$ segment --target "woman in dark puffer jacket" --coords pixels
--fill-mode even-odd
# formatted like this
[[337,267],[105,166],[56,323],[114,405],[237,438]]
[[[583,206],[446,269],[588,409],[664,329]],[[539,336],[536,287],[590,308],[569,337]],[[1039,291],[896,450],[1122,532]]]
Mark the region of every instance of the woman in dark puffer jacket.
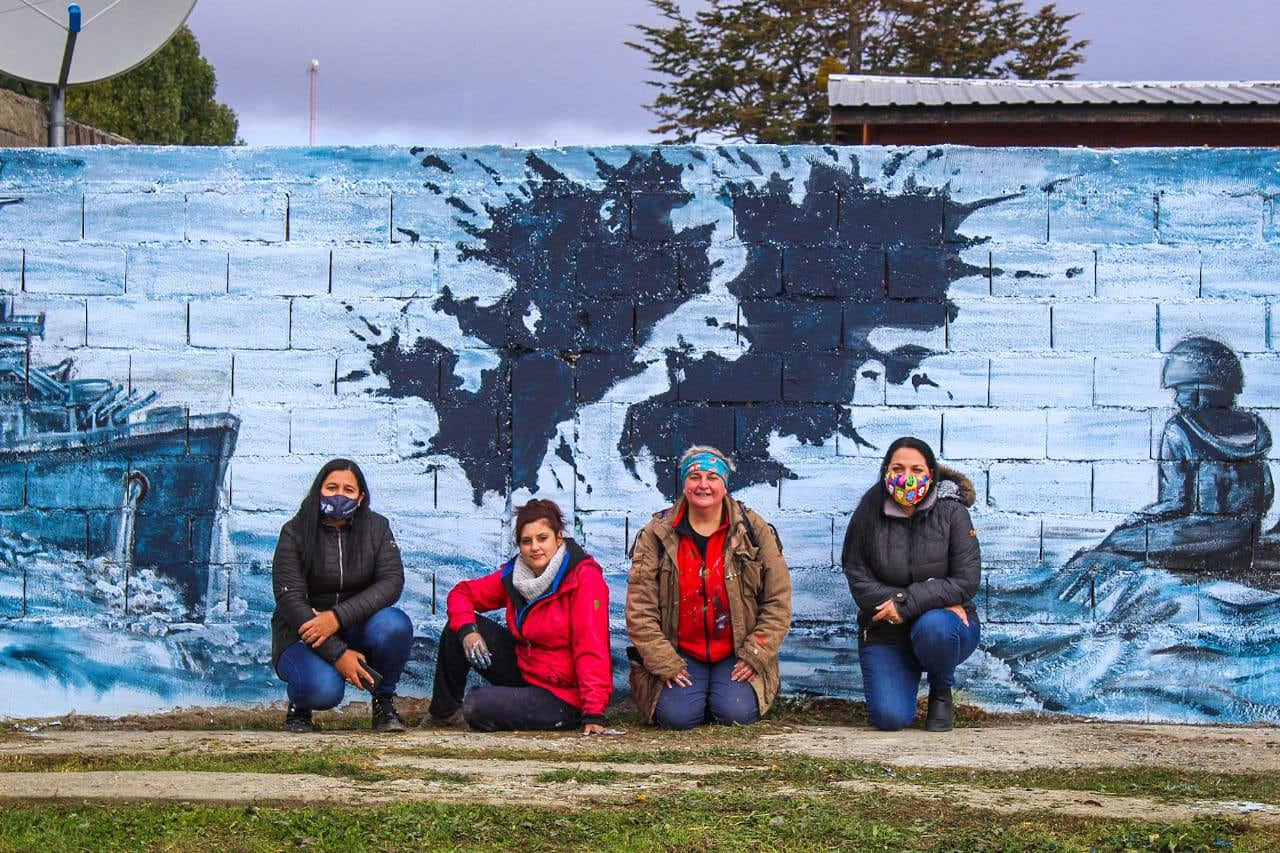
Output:
[[358,465],[347,459],[333,459],[321,468],[295,516],[283,526],[273,560],[273,585],[276,608],[272,620],[273,662],[278,676],[288,683],[289,706],[284,728],[294,732],[314,731],[312,711],[336,707],[341,701],[347,684],[372,691],[372,728],[382,732],[402,732],[406,728],[393,703],[395,690],[410,653],[414,629],[406,613],[393,606],[405,585],[401,554],[386,518],[370,509],[368,485]]
[[974,486],[965,476],[938,463],[931,448],[918,438],[904,437],[892,442],[882,462],[879,481],[864,494],[846,530],[841,560],[853,596],[859,608],[859,655],[869,719],[878,730],[896,731],[910,724],[916,716],[916,697],[921,674],[928,672],[930,689],[925,729],[933,732],[952,729],[953,710],[951,690],[956,667],[976,649],[981,632],[973,599],[979,587],[981,563],[977,534],[966,507],[974,502]]

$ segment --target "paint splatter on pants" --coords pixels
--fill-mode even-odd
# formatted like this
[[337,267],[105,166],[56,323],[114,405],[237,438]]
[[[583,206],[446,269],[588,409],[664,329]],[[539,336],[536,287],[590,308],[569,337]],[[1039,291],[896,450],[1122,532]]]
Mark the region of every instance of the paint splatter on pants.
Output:
[[972,616],[967,627],[956,614],[945,609],[933,609],[924,613],[911,625],[909,643],[859,644],[859,654],[869,721],[875,728],[886,731],[896,731],[910,725],[916,716],[918,687],[922,673],[928,672],[931,687],[952,687],[956,667],[976,650],[980,637],[980,625]]
[[483,616],[477,616],[476,626],[491,655],[492,663],[488,668],[475,670],[491,685],[474,688],[464,696],[468,674],[473,668],[465,656],[461,640],[455,631],[446,626],[440,638],[432,698],[428,713],[438,719],[450,718],[461,706],[464,717],[472,729],[483,731],[569,729],[581,725],[580,711],[544,688],[528,684],[519,670],[513,636],[502,624]]
[[[396,607],[386,607],[376,612],[365,622],[339,629],[338,636],[352,649],[365,655],[367,662],[384,677],[378,690],[379,694],[393,694],[409,657],[413,636],[412,622],[405,613]],[[347,685],[334,666],[319,656],[304,642],[299,640],[285,649],[277,662],[277,672],[287,683],[289,700],[299,707],[312,710],[327,710],[341,704]]]

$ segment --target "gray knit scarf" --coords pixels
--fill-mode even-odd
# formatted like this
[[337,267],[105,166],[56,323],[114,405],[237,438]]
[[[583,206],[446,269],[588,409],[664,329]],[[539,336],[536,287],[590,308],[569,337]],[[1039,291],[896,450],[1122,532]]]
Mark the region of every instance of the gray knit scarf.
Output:
[[567,550],[567,543],[563,542],[553,555],[541,574],[536,575],[518,554],[515,560],[512,582],[515,587],[527,602],[531,602],[546,592],[551,586],[554,581]]

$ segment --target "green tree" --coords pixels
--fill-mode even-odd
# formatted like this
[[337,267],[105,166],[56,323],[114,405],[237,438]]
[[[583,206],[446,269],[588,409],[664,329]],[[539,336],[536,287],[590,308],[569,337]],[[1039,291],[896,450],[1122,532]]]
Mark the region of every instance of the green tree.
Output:
[[703,134],[748,142],[781,143],[829,141],[827,87],[828,75],[840,72],[941,77],[1002,77],[1070,79],[1088,41],[1071,39],[1067,26],[1077,15],[1058,13],[1052,2],[1031,13],[1021,0],[710,0],[708,7],[686,16],[677,0],[649,0],[665,23],[636,26],[643,38],[626,44],[648,55],[650,68],[662,77],[649,82],[660,91],[648,108],[661,120],[653,130],[676,142],[694,142]]
[[[230,107],[215,100],[216,76],[212,65],[201,56],[198,42],[189,28],[183,25],[164,47],[139,66],[124,74],[108,80],[68,90],[66,108],[68,118],[125,136],[136,142],[148,144],[206,145],[228,145],[237,143],[238,119]],[[46,102],[49,88],[0,77],[0,85]]]

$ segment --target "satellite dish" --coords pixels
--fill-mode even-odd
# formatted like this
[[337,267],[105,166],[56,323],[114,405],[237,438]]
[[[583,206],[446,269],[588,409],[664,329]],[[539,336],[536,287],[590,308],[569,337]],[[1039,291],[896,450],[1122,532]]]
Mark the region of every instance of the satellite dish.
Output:
[[[81,24],[66,85],[81,85],[113,77],[141,64],[164,45],[185,21],[194,7],[196,0],[79,0]],[[32,83],[56,85],[59,81],[69,23],[68,6],[57,0],[0,0],[0,71]]]
[[61,0],[0,0],[0,72],[29,82],[51,85],[49,134],[51,147],[65,141],[65,88],[111,78],[142,63],[167,43],[191,12],[197,0],[84,0],[64,6]]

